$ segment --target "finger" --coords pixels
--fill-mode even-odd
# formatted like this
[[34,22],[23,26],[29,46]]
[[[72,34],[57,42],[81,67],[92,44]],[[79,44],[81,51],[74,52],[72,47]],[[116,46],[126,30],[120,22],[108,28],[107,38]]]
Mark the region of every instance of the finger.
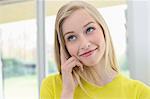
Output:
[[77,59],[77,63],[80,67],[82,71],[84,70],[83,67],[83,65],[76,56],[73,56]]
[[72,57],[68,59],[64,64],[65,65],[70,65],[70,63],[73,63],[71,62],[76,61],[76,58]]
[[83,64],[81,63],[77,60],[76,62],[77,66],[80,66],[80,68],[83,72]]
[[66,67],[72,63],[72,62],[76,60],[75,57],[72,57],[68,59],[68,61],[67,59],[65,63],[61,64],[61,68],[63,69],[68,68]]
[[[72,57],[75,59],[75,64],[76,66],[80,66],[79,67],[83,72],[83,64],[74,56]],[[72,61],[69,62],[71,62],[74,61],[73,59]],[[75,66],[74,65],[74,67],[75,67]]]
[[75,59],[70,62],[66,61],[68,62],[66,63],[61,67],[63,73],[63,71],[67,72],[65,71],[69,72],[67,71],[72,72],[72,70],[76,65],[77,67],[76,60]]

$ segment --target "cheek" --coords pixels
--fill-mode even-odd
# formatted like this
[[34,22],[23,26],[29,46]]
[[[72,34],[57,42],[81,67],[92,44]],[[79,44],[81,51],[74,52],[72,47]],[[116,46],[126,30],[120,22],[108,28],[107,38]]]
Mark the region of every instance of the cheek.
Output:
[[66,45],[68,50],[68,51],[71,56],[77,56],[78,48],[75,44],[68,44]]
[[98,32],[94,34],[96,35],[93,35],[92,39],[93,38],[92,42],[93,41],[98,45],[104,44],[105,43],[105,39],[104,38],[103,33],[101,33],[97,31]]
[[103,34],[100,38],[99,36],[99,43],[98,41],[100,49],[100,53],[103,54],[105,51],[106,44]]

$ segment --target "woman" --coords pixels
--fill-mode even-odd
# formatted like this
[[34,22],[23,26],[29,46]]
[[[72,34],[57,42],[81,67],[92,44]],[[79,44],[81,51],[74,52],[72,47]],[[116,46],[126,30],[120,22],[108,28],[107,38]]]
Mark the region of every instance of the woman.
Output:
[[61,7],[57,14],[55,25],[55,52],[57,67],[58,65],[59,74],[51,75],[43,80],[41,87],[41,99],[150,99],[150,88],[142,83],[138,81],[127,78],[120,73],[116,59],[114,50],[111,38],[109,32],[108,28],[104,20],[98,11],[91,5],[85,2],[81,1],[72,1]]

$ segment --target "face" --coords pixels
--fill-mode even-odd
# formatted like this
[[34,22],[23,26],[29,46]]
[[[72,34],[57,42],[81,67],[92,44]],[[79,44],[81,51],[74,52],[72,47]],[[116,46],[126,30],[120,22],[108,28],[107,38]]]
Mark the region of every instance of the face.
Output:
[[77,10],[74,12],[66,19],[65,20],[62,26],[63,34],[63,35],[67,49],[71,56],[75,56],[81,63],[87,66],[93,66],[99,63],[99,62],[102,58],[104,54],[105,50],[105,41],[102,29],[98,23],[84,10],[82,9],[78,10]]

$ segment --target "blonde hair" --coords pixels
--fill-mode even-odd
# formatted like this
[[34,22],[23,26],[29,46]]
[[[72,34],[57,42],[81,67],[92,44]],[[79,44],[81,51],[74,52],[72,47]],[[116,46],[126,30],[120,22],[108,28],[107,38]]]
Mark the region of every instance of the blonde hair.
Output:
[[[57,15],[55,23],[55,47],[54,45],[55,51],[55,55],[56,63],[58,67],[58,71],[59,71],[61,75],[61,67],[60,50],[60,43],[61,43],[63,50],[66,54],[66,58],[69,58],[70,56],[70,55],[65,45],[64,39],[62,35],[62,25],[64,21],[68,17],[75,11],[80,9],[84,9],[89,15],[95,19],[95,20],[101,27],[103,31],[104,36],[106,45],[105,54],[104,52],[105,62],[105,69],[109,70],[111,67],[114,71],[119,72],[119,68],[117,63],[115,54],[114,49],[111,38],[107,25],[102,16],[95,7],[85,2],[81,1],[72,1],[68,3],[61,7],[57,14]],[[82,89],[83,89],[82,85],[80,81],[80,78],[83,78],[85,80],[89,79],[93,79],[93,77],[89,77],[88,72],[93,73],[94,76],[94,71],[88,71],[88,69],[83,70],[86,71],[87,74],[83,74],[77,69],[76,68],[73,72],[73,73],[77,79],[78,82]],[[96,81],[96,76],[95,79]]]

